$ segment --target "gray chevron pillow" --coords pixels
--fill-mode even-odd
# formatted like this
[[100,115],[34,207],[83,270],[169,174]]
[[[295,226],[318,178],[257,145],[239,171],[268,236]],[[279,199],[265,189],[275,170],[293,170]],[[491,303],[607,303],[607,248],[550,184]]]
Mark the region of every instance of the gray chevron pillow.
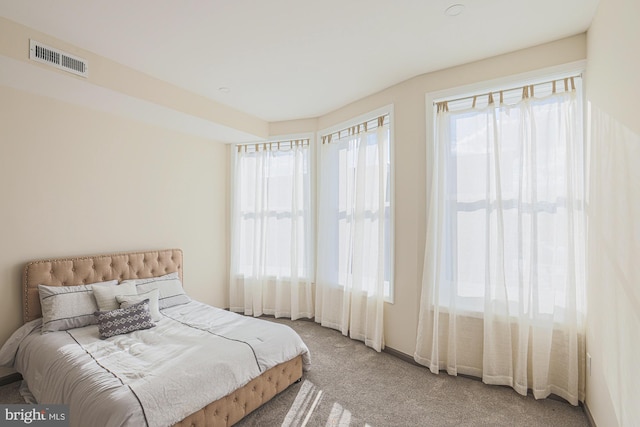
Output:
[[126,334],[134,331],[152,328],[156,325],[151,318],[149,307],[149,299],[144,300],[128,307],[107,311],[96,311],[94,314],[97,319],[100,336],[103,339],[122,334]]

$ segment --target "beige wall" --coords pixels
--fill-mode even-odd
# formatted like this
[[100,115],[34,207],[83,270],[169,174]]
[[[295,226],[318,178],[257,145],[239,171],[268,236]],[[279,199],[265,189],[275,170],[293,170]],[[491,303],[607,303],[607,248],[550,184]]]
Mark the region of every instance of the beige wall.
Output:
[[270,134],[275,135],[288,131],[295,133],[325,129],[389,104],[394,104],[395,197],[395,304],[386,304],[385,317],[385,340],[387,346],[413,356],[415,346],[423,259],[426,216],[426,128],[425,93],[467,85],[581,60],[586,57],[586,36],[583,34],[543,45],[437,72],[425,74],[411,79],[346,106],[312,121],[281,122],[270,126]]
[[21,324],[21,273],[25,262],[33,259],[121,251],[178,247],[184,250],[184,282],[187,292],[195,298],[214,305],[224,306],[227,300],[226,286],[227,266],[226,236],[227,146],[82,107],[0,86],[0,237],[0,344]]
[[590,252],[588,302],[587,351],[592,357],[591,375],[587,375],[587,405],[597,425],[601,427],[640,425],[640,408],[638,394],[640,378],[640,270],[637,265],[640,254],[640,102],[640,28],[636,22],[640,12],[640,3],[636,1],[616,0],[602,0],[588,34],[588,63],[586,83],[587,97],[591,115],[590,131],[592,150],[591,172],[589,248]]

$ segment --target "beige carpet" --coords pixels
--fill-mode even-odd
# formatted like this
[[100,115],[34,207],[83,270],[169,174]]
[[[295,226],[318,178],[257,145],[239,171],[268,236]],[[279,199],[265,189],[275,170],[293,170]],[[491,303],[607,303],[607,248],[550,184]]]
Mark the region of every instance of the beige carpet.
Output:
[[590,426],[581,407],[574,407],[563,401],[549,399],[537,400],[530,396],[524,397],[507,387],[489,386],[476,379],[449,376],[445,374],[435,375],[423,367],[412,364],[386,353],[378,353],[361,343],[343,336],[340,332],[322,327],[313,322],[266,318],[270,320],[289,325],[301,335],[311,350],[312,370],[305,374],[301,383],[295,384],[240,422],[238,426],[301,426],[307,420],[306,426],[470,426],[539,426],[543,427],[570,426]]
[[[589,426],[588,421],[582,409],[557,400],[535,400],[532,396],[522,397],[508,387],[488,386],[475,379],[431,374],[426,368],[409,363],[386,353],[378,353],[357,342],[343,336],[337,331],[324,328],[313,322],[266,318],[266,320],[287,324],[298,332],[310,348],[312,361],[312,370],[305,374],[301,382],[293,385],[239,423],[240,427],[299,426],[369,426],[373,427],[396,426],[539,426],[543,427],[568,426]],[[0,387],[0,403],[17,403],[21,401],[18,392],[19,382]]]

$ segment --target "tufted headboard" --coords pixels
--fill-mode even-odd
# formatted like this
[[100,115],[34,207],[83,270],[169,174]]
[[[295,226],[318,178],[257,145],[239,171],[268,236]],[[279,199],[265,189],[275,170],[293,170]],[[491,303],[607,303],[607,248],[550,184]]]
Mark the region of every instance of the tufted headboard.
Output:
[[166,249],[152,251],[120,253],[72,258],[64,258],[32,261],[25,266],[23,277],[23,318],[25,323],[42,316],[38,289],[38,285],[57,286],[74,286],[111,280],[120,280],[154,277],[177,271],[182,282],[183,265],[182,260],[182,251],[178,249]]

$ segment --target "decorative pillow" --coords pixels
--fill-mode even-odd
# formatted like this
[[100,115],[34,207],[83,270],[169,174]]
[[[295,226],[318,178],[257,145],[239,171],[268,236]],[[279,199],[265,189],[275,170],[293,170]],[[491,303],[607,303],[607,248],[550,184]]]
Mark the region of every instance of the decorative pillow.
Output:
[[121,308],[126,308],[132,305],[140,302],[146,299],[149,301],[149,309],[151,317],[154,322],[160,321],[162,317],[161,313],[159,311],[159,289],[153,289],[151,291],[139,294],[129,295],[120,295],[116,296],[116,300],[119,304]]
[[159,289],[159,310],[177,305],[185,304],[191,301],[184,291],[182,284],[179,278],[178,272],[173,272],[162,276],[151,278],[128,280],[123,281],[122,284],[129,282],[132,282],[136,284],[138,294],[147,292],[153,289]]
[[52,286],[40,285],[38,286],[43,318],[42,323],[42,333],[65,330],[95,324],[96,320],[93,314],[98,308],[93,293],[93,286],[114,287],[118,284],[117,280],[102,282],[93,284],[76,286]]
[[136,286],[131,283],[126,283],[124,282],[117,286],[111,286],[93,285],[93,292],[99,311],[107,311],[120,308],[119,304],[116,300],[116,296],[121,295],[131,295],[137,293]]
[[117,335],[129,333],[138,330],[148,329],[154,327],[155,325],[151,318],[149,310],[149,300],[146,299],[138,303],[130,306],[126,308],[122,308],[109,311],[98,311],[94,313],[97,320],[99,332],[102,339],[108,338]]

